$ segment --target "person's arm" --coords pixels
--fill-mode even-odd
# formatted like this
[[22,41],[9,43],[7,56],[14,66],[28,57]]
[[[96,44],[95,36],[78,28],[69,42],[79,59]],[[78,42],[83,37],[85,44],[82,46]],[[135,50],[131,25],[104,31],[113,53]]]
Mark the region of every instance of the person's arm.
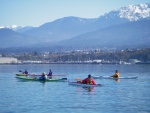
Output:
[[83,79],[85,80],[82,80],[82,83],[86,83],[87,79]]
[[116,74],[115,72],[115,74],[110,77],[119,77],[117,72]]
[[112,77],[116,76],[115,75],[115,74],[111,76]]

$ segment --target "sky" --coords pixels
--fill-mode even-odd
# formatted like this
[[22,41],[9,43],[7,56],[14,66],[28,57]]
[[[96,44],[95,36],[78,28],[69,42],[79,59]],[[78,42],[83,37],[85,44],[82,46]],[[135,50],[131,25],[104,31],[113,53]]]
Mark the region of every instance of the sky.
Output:
[[59,19],[65,17],[72,16],[84,18],[97,18],[102,15],[106,13],[112,11],[110,10],[115,10],[120,8],[124,6],[133,5],[133,4],[136,5],[143,3],[150,3],[150,0],[0,0],[0,26],[8,26],[15,25],[28,26],[32,26],[37,27],[45,23],[55,21],[53,20]]

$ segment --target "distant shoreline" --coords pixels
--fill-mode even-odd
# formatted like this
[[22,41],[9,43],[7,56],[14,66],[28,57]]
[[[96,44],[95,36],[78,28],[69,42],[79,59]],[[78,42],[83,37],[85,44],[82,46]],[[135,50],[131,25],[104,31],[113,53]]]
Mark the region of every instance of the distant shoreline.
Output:
[[150,63],[135,63],[131,64],[133,63],[129,64],[125,64],[113,63],[2,63],[4,64],[0,64],[1,65],[24,65],[37,64],[92,64],[105,65],[106,64],[107,65],[111,64],[116,65],[134,65],[139,64],[137,65],[144,64],[150,64]]

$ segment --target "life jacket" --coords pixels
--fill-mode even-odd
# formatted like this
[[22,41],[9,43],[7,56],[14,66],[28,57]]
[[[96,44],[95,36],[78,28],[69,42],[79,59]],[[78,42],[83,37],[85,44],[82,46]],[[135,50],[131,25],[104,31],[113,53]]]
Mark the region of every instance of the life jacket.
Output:
[[28,72],[26,71],[23,73],[28,74]]
[[43,75],[38,79],[41,80],[46,80],[47,78],[47,76]]
[[112,76],[115,78],[116,78],[120,77],[119,73],[116,73]]
[[88,79],[88,83],[86,84],[93,84],[92,81],[92,79]]
[[81,82],[84,84],[93,84],[92,79],[87,78]]

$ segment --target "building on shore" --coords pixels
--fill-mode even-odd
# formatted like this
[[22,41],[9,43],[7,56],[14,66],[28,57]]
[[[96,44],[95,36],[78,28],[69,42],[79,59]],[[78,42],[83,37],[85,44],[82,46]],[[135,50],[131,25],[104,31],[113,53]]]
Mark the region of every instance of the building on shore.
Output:
[[142,62],[136,59],[129,59],[129,63],[134,64]]
[[42,61],[36,61],[29,60],[21,62],[24,64],[34,64],[32,63],[37,64],[42,63]]
[[18,59],[17,58],[9,57],[0,57],[0,64],[5,64],[18,63]]

